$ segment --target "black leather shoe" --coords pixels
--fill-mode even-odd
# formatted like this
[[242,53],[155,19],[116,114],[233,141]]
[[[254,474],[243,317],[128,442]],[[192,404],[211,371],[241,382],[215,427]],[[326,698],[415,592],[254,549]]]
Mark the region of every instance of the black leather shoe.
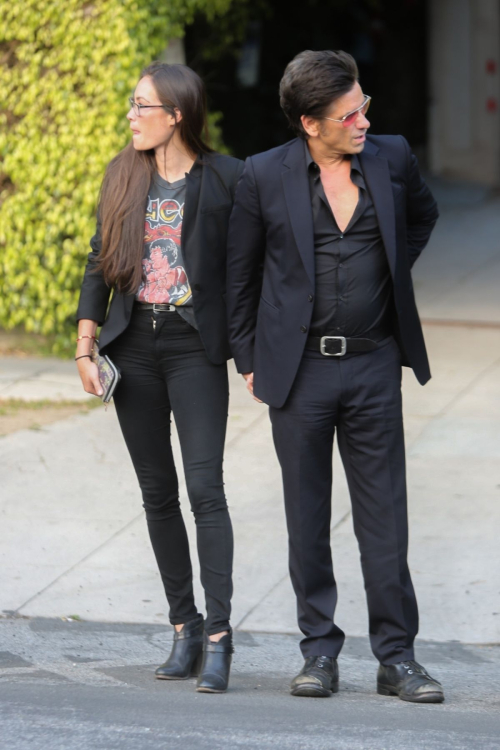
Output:
[[384,665],[380,664],[377,676],[377,693],[386,696],[396,695],[402,700],[419,703],[439,703],[444,701],[444,693],[441,684],[430,676],[425,669],[415,661],[406,661],[391,665]]
[[327,697],[332,693],[337,693],[339,688],[339,676],[337,660],[333,657],[321,656],[312,656],[305,659],[304,665],[300,673],[291,681],[291,694],[295,696],[312,697]]
[[158,679],[175,680],[183,680],[187,679],[191,676],[198,674],[202,655],[204,626],[202,614],[198,614],[196,618],[185,623],[179,632],[175,631],[172,650],[168,659],[165,663],[156,669],[155,674]]
[[204,637],[203,654],[203,661],[201,666],[196,688],[197,692],[218,693],[226,692],[228,686],[231,662],[234,650],[232,640],[232,629],[228,634],[224,636],[217,642],[211,641],[206,633]]

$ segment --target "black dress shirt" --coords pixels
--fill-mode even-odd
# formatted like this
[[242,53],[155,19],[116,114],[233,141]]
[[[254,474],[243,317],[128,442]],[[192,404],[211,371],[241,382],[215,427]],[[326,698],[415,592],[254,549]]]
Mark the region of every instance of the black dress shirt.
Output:
[[362,336],[374,328],[384,328],[388,310],[392,297],[392,280],[374,206],[366,186],[357,154],[351,157],[351,180],[359,189],[358,203],[346,229],[341,233],[326,197],[320,177],[320,168],[312,159],[307,144],[305,144],[306,162],[308,171],[313,217],[315,260],[315,301],[310,330],[311,335],[342,335],[348,337]]

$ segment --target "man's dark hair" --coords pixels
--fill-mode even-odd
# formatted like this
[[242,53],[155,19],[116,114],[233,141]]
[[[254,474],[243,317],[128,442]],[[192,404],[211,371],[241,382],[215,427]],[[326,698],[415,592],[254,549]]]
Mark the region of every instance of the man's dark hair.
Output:
[[288,64],[280,84],[280,104],[293,130],[303,139],[307,138],[300,119],[302,115],[320,118],[324,116],[334,101],[351,90],[359,77],[357,65],[353,57],[344,51],[313,51],[307,50],[300,53]]

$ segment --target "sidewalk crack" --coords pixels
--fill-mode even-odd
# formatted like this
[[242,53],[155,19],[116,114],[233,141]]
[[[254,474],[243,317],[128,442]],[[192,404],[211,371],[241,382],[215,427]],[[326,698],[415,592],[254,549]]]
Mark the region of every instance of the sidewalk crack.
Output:
[[[241,619],[234,628],[234,630],[240,629],[242,625],[260,606],[269,596],[273,594],[282,583],[290,576],[288,572],[278,580],[260,599],[256,604],[252,606],[248,612]],[[331,535],[348,519],[351,514],[351,508],[331,527]]]
[[37,598],[45,593],[65,576],[75,570],[80,565],[85,562],[98,552],[128,529],[142,517],[144,512],[141,512],[130,521],[103,542],[98,546],[92,550],[86,555],[64,571],[42,589],[30,597],[22,604],[13,611],[14,615],[20,614],[22,609],[23,609],[30,604]]

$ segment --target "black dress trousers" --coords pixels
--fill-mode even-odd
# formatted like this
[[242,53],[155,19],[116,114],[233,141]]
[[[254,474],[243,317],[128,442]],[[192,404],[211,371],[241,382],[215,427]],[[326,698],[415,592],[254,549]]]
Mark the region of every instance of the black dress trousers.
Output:
[[336,428],[341,458],[345,469],[351,498],[354,527],[359,546],[369,613],[369,632],[372,649],[379,662],[390,664],[414,658],[413,643],[418,630],[418,608],[407,562],[408,533],[405,458],[401,390],[401,356],[395,340],[389,336],[376,351],[339,357],[325,357],[318,352],[306,350],[291,392],[283,408],[270,408],[274,440],[283,475],[286,517],[289,537],[289,561],[291,578],[297,600],[299,626],[304,635],[301,646],[304,657],[319,655],[337,657],[343,645],[344,633],[334,622],[337,594],[330,544],[333,439]]

